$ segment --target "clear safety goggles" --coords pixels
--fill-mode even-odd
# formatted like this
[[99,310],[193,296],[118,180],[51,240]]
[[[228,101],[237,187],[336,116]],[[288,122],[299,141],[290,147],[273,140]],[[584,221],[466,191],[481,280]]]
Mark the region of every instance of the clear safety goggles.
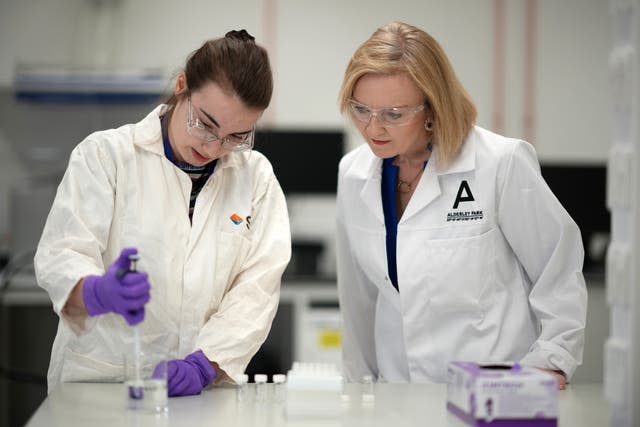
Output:
[[417,113],[424,110],[426,105],[422,104],[416,107],[388,107],[376,109],[373,109],[352,99],[349,102],[350,113],[357,120],[365,123],[369,123],[373,116],[376,116],[380,124],[385,127],[393,127],[404,126],[410,124]]
[[195,113],[191,103],[191,99],[188,98],[187,128],[187,132],[191,135],[207,142],[221,141],[222,147],[230,151],[239,152],[249,150],[253,148],[254,142],[255,128],[249,133],[238,135],[231,134],[223,138],[220,138],[211,127],[202,123]]

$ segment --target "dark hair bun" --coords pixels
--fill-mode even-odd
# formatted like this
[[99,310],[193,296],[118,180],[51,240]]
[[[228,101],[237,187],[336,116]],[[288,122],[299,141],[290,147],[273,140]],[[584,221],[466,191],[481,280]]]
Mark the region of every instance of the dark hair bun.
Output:
[[241,31],[233,30],[228,32],[225,34],[225,38],[236,39],[243,41],[247,41],[254,42],[255,38],[251,35],[244,29],[240,30]]

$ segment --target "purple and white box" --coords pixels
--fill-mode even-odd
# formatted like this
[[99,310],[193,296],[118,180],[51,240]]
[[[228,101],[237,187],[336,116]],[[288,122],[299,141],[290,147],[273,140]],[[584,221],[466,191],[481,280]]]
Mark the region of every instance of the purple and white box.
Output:
[[503,427],[557,427],[558,407],[558,383],[554,376],[538,369],[525,367],[513,363],[481,364],[473,362],[456,361],[449,364],[448,369],[447,409],[468,425],[480,427],[498,426]]

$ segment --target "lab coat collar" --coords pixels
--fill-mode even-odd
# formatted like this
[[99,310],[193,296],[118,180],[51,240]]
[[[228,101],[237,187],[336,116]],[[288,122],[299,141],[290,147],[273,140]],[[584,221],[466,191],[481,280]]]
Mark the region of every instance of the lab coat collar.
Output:
[[134,145],[138,146],[148,151],[164,156],[164,150],[162,140],[162,132],[159,118],[167,111],[167,105],[159,105],[142,120],[134,125],[134,130],[133,141]]
[[398,224],[400,224],[406,221],[429,204],[440,195],[441,191],[438,176],[438,159],[439,147],[434,145],[431,156],[412,196]]
[[[442,175],[465,172],[475,169],[476,155],[476,140],[479,136],[473,128],[462,145],[459,154],[446,166],[439,164],[439,146],[435,144],[427,166],[409,203],[400,221],[402,223],[408,220],[414,215],[423,209],[439,196],[441,192],[438,176]],[[378,158],[369,150],[365,160],[358,163],[356,167],[351,173],[356,177],[364,181],[360,196],[363,202],[383,225],[384,223],[384,216],[381,199],[382,159]]]
[[424,173],[419,181],[415,191],[400,221],[402,223],[409,220],[428,205],[441,194],[440,181],[438,177],[442,175],[465,172],[475,169],[475,160],[476,146],[474,138],[475,132],[471,131],[461,146],[459,154],[446,166],[440,165],[439,158],[439,148],[437,144],[435,145]]
[[476,151],[476,140],[478,137],[474,129],[472,129],[467,136],[464,141],[457,156],[452,160],[450,164],[446,166],[438,167],[438,156],[436,151],[434,165],[438,170],[438,174],[441,175],[455,173],[466,172],[475,169]]
[[[162,132],[159,118],[169,109],[167,105],[162,104],[158,106],[141,121],[136,124],[134,130],[133,143],[141,148],[164,157],[165,156],[162,138]],[[219,159],[215,169],[223,169],[228,167],[235,168],[241,168],[248,160],[252,152],[246,152],[236,153],[232,152]]]

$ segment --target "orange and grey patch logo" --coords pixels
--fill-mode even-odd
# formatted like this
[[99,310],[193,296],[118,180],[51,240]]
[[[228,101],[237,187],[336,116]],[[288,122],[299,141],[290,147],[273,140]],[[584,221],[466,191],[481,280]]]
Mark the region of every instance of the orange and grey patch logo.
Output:
[[243,222],[243,218],[238,215],[239,214],[233,213],[230,217],[230,219],[233,223],[237,225]]

